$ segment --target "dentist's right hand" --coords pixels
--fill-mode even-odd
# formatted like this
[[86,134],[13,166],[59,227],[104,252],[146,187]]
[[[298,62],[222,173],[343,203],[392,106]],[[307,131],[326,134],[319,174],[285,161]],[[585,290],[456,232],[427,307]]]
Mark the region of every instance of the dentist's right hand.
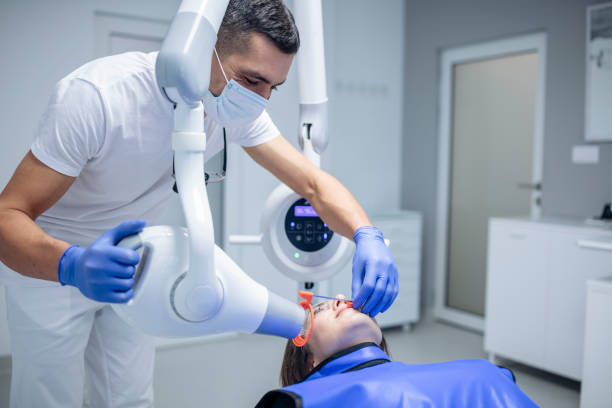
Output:
[[116,227],[106,231],[86,249],[74,245],[67,248],[60,259],[58,266],[58,280],[63,285],[69,285],[77,287],[83,295],[93,300],[111,303],[124,303],[130,300],[134,294],[133,290],[135,266],[139,261],[139,254],[134,250],[126,248],[116,247],[117,243],[127,236],[138,233],[145,227],[145,221],[141,220],[125,221]]

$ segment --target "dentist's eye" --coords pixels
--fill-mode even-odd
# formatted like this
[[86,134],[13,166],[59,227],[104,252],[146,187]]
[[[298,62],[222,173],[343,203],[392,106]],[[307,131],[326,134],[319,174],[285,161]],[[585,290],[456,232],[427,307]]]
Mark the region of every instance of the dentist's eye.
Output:
[[258,81],[254,81],[246,77],[244,77],[245,81],[250,85],[256,86],[259,82]]

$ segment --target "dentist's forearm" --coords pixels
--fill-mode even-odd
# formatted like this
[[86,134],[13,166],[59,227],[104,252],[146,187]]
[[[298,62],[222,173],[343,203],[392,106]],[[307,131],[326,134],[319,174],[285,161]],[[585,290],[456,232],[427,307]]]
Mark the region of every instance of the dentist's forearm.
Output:
[[7,266],[25,276],[52,281],[57,281],[57,270],[59,259],[69,244],[48,235],[34,223],[29,216],[20,211],[1,208],[0,213],[0,250],[0,260]]
[[369,226],[372,225],[364,210],[348,190],[336,178],[319,169],[316,179],[315,187],[312,193],[307,199],[313,206],[319,215],[328,225],[330,229],[352,240],[353,235],[357,228],[365,225]]

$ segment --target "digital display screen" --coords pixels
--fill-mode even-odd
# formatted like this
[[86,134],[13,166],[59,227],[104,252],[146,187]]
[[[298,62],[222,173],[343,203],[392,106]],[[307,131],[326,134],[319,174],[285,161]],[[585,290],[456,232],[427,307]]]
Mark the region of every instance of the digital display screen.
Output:
[[295,206],[294,209],[294,216],[297,217],[318,217],[318,215],[312,206]]

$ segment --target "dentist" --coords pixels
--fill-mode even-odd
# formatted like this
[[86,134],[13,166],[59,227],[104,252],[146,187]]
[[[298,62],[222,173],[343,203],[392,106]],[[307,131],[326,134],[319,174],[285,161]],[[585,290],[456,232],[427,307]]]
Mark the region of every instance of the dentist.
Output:
[[[138,252],[115,246],[123,237],[139,232],[146,223],[155,223],[173,193],[173,154],[170,137],[173,129],[173,105],[162,94],[155,81],[155,54],[131,52],[91,61],[59,81],[39,124],[36,139],[0,195],[0,261],[9,268],[4,273],[12,351],[11,407],[82,407],[84,382],[91,407],[152,407],[154,347],[153,340],[123,322],[106,303],[126,303],[132,296],[134,266],[139,262]],[[220,28],[211,67],[210,91],[203,101],[206,114],[207,159],[222,149],[226,141],[240,144],[255,161],[309,201],[333,231],[355,240],[352,288],[355,307],[372,316],[387,310],[398,294],[397,269],[382,236],[347,189],[334,178],[313,165],[282,137],[264,108],[273,91],[284,82],[299,46],[299,34],[292,16],[281,0],[231,0]]]

